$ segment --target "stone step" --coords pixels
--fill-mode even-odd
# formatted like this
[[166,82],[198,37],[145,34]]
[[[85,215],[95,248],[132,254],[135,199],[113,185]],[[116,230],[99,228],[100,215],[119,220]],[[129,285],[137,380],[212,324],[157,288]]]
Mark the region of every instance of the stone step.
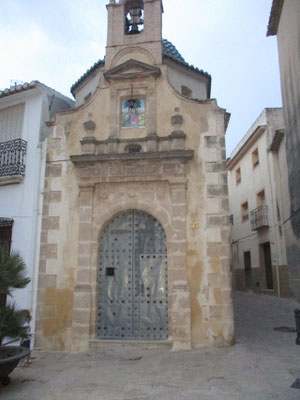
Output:
[[148,349],[160,348],[162,347],[171,350],[173,344],[172,341],[167,340],[163,341],[156,341],[126,340],[128,341],[112,340],[90,339],[89,342],[89,348],[92,350],[105,350],[109,351],[110,350],[119,349],[123,347],[129,347],[131,346],[135,348]]

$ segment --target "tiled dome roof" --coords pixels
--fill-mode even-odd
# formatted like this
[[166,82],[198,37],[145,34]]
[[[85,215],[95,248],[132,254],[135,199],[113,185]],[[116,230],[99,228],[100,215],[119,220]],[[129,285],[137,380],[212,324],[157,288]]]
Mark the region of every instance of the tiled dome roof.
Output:
[[104,59],[99,59],[97,62],[84,73],[71,87],[70,92],[74,95],[73,91],[74,91],[79,84],[89,75],[97,69],[98,67],[103,65],[104,67],[105,61]]
[[163,39],[162,41],[163,45],[163,55],[174,59],[175,60],[180,62],[185,63],[185,61],[184,59],[173,44],[169,41],[167,39]]
[[[210,75],[202,70],[200,70],[196,67],[187,63],[176,48],[171,42],[166,39],[162,39],[163,49],[163,56],[168,58],[192,70],[208,77],[209,79],[209,94],[210,92],[210,84],[211,79]],[[71,86],[71,92],[74,96],[74,91],[85,79],[89,75],[101,66],[104,66],[105,62],[105,59],[100,59],[89,69]]]

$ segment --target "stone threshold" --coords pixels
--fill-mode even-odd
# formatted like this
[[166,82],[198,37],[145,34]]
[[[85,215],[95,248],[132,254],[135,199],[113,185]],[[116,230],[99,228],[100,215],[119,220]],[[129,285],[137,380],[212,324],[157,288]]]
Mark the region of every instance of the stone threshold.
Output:
[[152,341],[132,340],[113,340],[89,339],[89,349],[97,349],[101,350],[119,348],[124,347],[128,347],[130,346],[144,349],[163,348],[161,347],[171,349],[173,345],[173,342],[169,340],[161,341]]
[[261,290],[263,294],[270,295],[275,295],[275,290],[273,289],[263,289]]

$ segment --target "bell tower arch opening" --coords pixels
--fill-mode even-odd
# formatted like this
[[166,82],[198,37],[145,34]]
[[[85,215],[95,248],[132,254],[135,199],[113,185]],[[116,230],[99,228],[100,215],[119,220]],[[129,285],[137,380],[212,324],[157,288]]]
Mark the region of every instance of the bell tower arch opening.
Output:
[[124,10],[125,16],[125,34],[127,35],[131,35],[140,34],[144,29],[144,4],[142,0],[128,0],[125,4]]

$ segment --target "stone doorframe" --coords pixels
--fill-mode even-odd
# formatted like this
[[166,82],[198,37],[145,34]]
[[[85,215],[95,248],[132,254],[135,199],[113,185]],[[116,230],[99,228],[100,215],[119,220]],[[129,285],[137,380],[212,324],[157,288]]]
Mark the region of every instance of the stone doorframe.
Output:
[[[139,210],[153,215],[162,225],[166,234],[168,257],[168,281],[169,293],[168,298],[169,308],[168,312],[169,338],[173,346],[173,350],[191,349],[190,308],[190,295],[187,283],[186,248],[186,182],[184,178],[178,179],[161,182],[143,182],[142,184],[148,186],[149,199],[137,196],[141,182],[133,182],[93,183],[80,185],[80,209],[78,255],[78,261],[75,286],[73,298],[72,339],[72,352],[83,351],[89,347],[89,340],[96,337],[97,287],[97,278],[99,239],[105,226],[116,214],[132,210]],[[114,189],[117,194],[113,199]],[[121,190],[122,196],[117,195]]]

